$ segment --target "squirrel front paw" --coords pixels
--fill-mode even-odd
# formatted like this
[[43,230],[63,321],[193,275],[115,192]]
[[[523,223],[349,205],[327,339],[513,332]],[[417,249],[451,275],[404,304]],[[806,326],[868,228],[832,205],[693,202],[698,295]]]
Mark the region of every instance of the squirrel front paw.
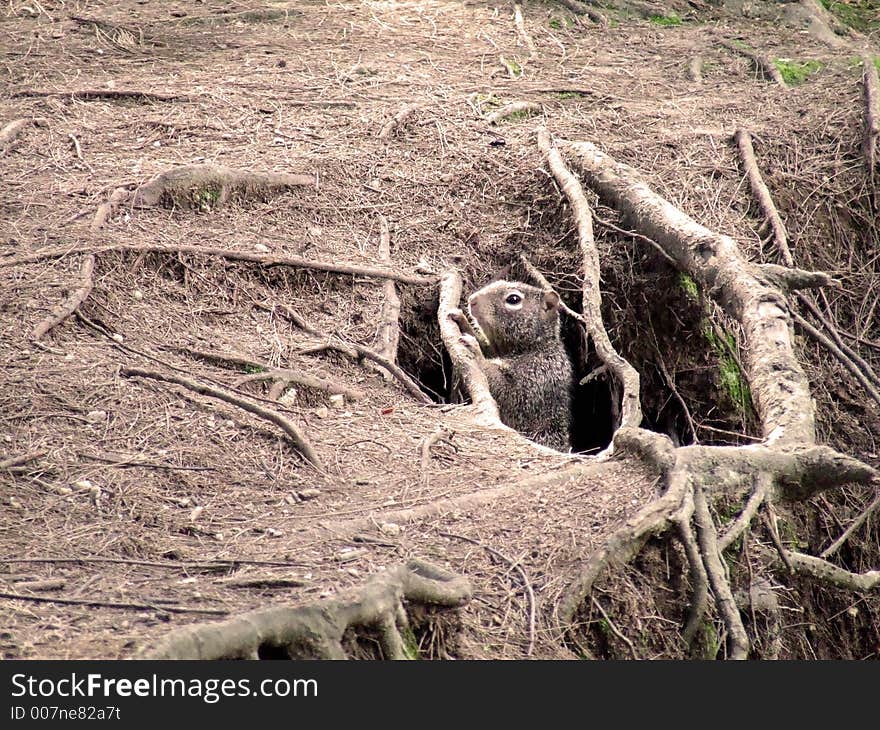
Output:
[[449,310],[448,314],[448,318],[458,324],[460,328],[467,325],[467,319],[461,309],[455,308]]
[[461,344],[475,355],[480,355],[482,352],[478,341],[473,335],[467,334],[463,334],[460,338]]

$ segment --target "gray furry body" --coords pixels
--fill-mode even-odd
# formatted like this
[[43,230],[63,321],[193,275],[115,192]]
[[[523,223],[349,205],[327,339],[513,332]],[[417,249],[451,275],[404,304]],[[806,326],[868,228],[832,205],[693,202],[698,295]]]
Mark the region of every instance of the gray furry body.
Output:
[[465,343],[476,355],[478,365],[487,377],[490,392],[498,404],[501,421],[540,444],[562,451],[568,451],[570,446],[569,433],[573,379],[572,365],[561,341],[558,308],[559,300],[556,294],[520,282],[496,281],[474,293],[468,299],[469,313],[474,326],[458,311],[453,316],[463,333]]

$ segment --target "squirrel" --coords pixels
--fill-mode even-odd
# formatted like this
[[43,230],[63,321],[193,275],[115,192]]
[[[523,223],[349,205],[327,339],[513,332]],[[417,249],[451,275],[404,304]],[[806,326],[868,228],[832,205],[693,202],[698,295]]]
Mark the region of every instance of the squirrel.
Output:
[[573,382],[573,369],[560,337],[559,298],[558,293],[519,282],[502,280],[493,282],[472,294],[468,299],[469,321],[460,310],[450,311],[450,318],[457,323],[462,333],[462,343],[475,355],[477,364],[487,377],[490,393],[498,404],[501,421],[540,444],[562,451],[568,451],[570,447],[569,433]]

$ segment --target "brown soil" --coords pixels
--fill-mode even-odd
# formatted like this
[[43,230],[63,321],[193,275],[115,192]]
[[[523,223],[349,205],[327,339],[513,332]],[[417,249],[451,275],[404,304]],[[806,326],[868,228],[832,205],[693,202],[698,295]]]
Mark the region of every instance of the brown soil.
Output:
[[[14,257],[61,247],[154,244],[212,247],[378,267],[379,214],[390,222],[393,267],[408,272],[460,267],[470,292],[524,253],[576,304],[578,259],[572,223],[541,163],[533,129],[541,122],[568,139],[590,139],[641,171],[655,189],[707,226],[733,235],[754,260],[770,261],[731,138],[738,126],[749,128],[786,224],[797,265],[831,271],[845,283],[828,304],[843,329],[876,343],[877,235],[860,181],[861,98],[850,49],[826,47],[769,17],[748,20],[708,10],[673,28],[614,14],[611,27],[594,26],[553,3],[522,3],[526,27],[538,50],[531,56],[514,23],[512,4],[475,2],[285,3],[13,2],[0,12],[0,45],[5,66],[0,121],[32,119],[0,158],[0,255]],[[381,280],[183,254],[104,252],[96,257],[93,288],[80,310],[34,345],[27,336],[80,282],[80,255],[0,268],[1,459],[35,451],[43,455],[0,476],[0,592],[149,606],[142,610],[0,599],[0,651],[8,658],[125,658],[178,625],[211,618],[189,609],[237,612],[270,604],[310,602],[361,584],[375,571],[415,555],[470,577],[476,596],[461,612],[461,632],[422,635],[426,656],[526,657],[529,604],[511,567],[457,534],[494,548],[525,567],[539,604],[534,658],[573,657],[546,621],[566,575],[609,532],[655,495],[654,473],[632,460],[595,464],[580,478],[509,493],[487,505],[447,510],[398,526],[383,515],[563,471],[572,457],[550,455],[508,432],[478,428],[468,421],[468,407],[422,406],[397,383],[337,354],[297,352],[315,341],[271,307],[290,304],[320,331],[372,347],[382,302]],[[705,443],[748,443],[754,419],[723,389],[716,355],[701,334],[701,312],[652,248],[597,225],[605,284],[604,316],[615,344],[642,372],[646,425],[686,440],[691,433],[660,366],[673,376]],[[233,407],[164,383],[120,376],[120,367],[178,368],[207,382],[229,385],[248,370],[193,357],[186,349],[239,353],[262,363],[340,382],[366,396],[335,409],[324,392],[301,388],[279,410],[303,427],[325,468],[307,466],[275,427]],[[203,163],[261,172],[316,176],[317,184],[254,200],[203,198],[195,209],[119,205],[99,231],[89,230],[95,211],[119,188],[136,186],[173,167]],[[878,410],[841,366],[804,340],[823,440],[876,465]],[[401,284],[401,366],[436,392],[445,390],[434,286]],[[604,609],[638,628],[658,615],[681,622],[687,605],[635,605],[633,597],[670,567],[668,546],[644,554]],[[737,38],[776,57],[823,60],[823,70],[788,91],[757,77],[748,60],[720,47],[717,37]],[[863,491],[792,516],[818,550],[834,539],[866,503]],[[835,656],[834,636],[859,633],[845,652],[867,654],[880,643],[874,604],[857,600],[869,617],[840,612],[828,621],[853,621],[858,627],[821,628],[818,655]],[[600,389],[581,402],[583,447],[604,446],[607,409]],[[517,100],[541,105],[546,119],[514,116],[490,125],[484,116]],[[428,470],[420,468],[420,444],[440,427],[455,433],[434,447]],[[658,655],[675,656],[683,647],[661,632],[641,643]],[[303,586],[236,587],[251,579],[300,579]],[[383,140],[382,127],[410,103],[417,107]],[[810,656],[809,641],[791,638],[782,655]],[[703,82],[688,80],[688,63],[703,57]],[[226,570],[199,570],[191,561],[233,561]],[[49,591],[28,590],[28,581],[63,580]],[[123,562],[39,562],[89,557]],[[265,399],[270,383],[244,387]],[[809,610],[824,615],[815,591]],[[877,345],[861,351],[876,365]]]

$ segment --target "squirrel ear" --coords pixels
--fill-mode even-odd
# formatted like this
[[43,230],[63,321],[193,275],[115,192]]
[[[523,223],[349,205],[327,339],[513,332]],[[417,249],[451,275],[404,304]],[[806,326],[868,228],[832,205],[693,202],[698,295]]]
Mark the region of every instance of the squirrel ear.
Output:
[[545,309],[549,310],[554,309],[558,309],[560,301],[558,294],[554,291],[544,291],[544,301]]

